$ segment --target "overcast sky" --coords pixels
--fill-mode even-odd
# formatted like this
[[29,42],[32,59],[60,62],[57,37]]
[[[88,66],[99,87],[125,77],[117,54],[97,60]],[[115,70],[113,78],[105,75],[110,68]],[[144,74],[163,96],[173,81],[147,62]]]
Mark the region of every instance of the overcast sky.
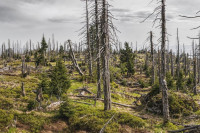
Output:
[[[80,0],[0,0],[0,43],[7,42],[8,38],[12,41],[20,40],[24,45],[27,40],[31,39],[35,42],[40,41],[44,32],[46,38],[50,38],[53,33],[55,34],[55,39],[62,43],[68,39],[78,42],[82,38],[78,36],[79,32],[76,32],[84,25],[80,22],[84,22],[84,9],[85,3]],[[148,36],[148,33],[151,29],[155,34],[156,38],[154,39],[155,44],[159,36],[159,29],[152,28],[152,17],[147,21],[143,23],[140,23],[143,19],[151,13],[156,6],[157,5],[153,3],[149,5],[150,0],[109,0],[110,4],[114,6],[111,9],[111,10],[117,20],[114,21],[114,23],[118,28],[118,30],[122,33],[118,33],[119,39],[121,42],[127,41],[135,44],[136,40],[141,47]],[[179,17],[179,15],[185,15],[192,16],[196,14],[196,12],[200,10],[199,6],[200,2],[199,0],[167,0],[166,14],[168,19],[167,25],[168,33],[173,36],[169,36],[170,44],[170,48],[176,48],[176,28],[179,28],[180,34],[180,40],[181,44],[185,43],[187,49],[189,49],[191,44],[191,40],[187,39],[187,36],[196,37],[199,31],[197,30],[189,30],[192,28],[196,27],[200,25],[200,19],[187,19]]]

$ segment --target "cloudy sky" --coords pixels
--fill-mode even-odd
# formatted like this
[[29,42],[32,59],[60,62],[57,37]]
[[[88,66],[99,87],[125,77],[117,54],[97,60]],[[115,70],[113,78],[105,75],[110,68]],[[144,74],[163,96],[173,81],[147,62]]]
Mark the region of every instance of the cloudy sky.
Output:
[[[50,38],[53,33],[55,34],[55,39],[62,43],[66,40],[70,39],[75,42],[81,41],[80,40],[79,34],[78,30],[83,26],[84,17],[84,9],[85,3],[80,0],[0,0],[0,43],[7,42],[8,38],[12,41],[21,40],[23,45],[27,40],[31,39],[35,42],[40,41],[43,33],[44,33],[46,38]],[[109,0],[110,4],[112,5],[111,10],[117,20],[114,21],[114,23],[118,28],[121,33],[117,33],[121,42],[127,41],[135,44],[136,40],[141,47],[148,36],[148,33],[151,29],[155,34],[155,44],[159,36],[159,29],[152,28],[152,22],[153,18],[151,18],[147,21],[143,23],[139,23],[153,11],[157,4],[153,3],[149,4],[150,0]],[[199,31],[197,30],[189,30],[192,28],[196,27],[200,25],[200,19],[187,19],[179,17],[179,15],[185,15],[192,16],[196,14],[196,12],[200,10],[199,6],[200,2],[199,0],[167,0],[167,12],[166,12],[168,20],[167,25],[168,32],[171,36],[169,37],[170,43],[170,48],[176,48],[176,28],[179,28],[180,34],[180,40],[181,44],[185,44],[188,49],[190,48],[191,40],[187,39],[187,36],[196,37]]]

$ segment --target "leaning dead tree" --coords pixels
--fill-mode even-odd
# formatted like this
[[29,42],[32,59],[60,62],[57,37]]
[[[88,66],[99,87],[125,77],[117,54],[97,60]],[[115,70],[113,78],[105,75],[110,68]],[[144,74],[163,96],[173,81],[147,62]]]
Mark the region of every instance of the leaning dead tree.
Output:
[[168,90],[167,85],[165,80],[166,76],[166,33],[167,35],[166,26],[166,0],[159,0],[161,1],[157,2],[159,4],[154,10],[152,14],[151,14],[143,21],[142,22],[146,21],[147,19],[153,15],[157,16],[156,17],[153,22],[153,25],[155,25],[157,21],[159,21],[159,25],[155,27],[157,27],[161,28],[161,38],[159,39],[159,43],[161,43],[161,59],[160,80],[160,87],[162,91],[162,95],[163,113],[163,117],[164,123],[168,122],[170,120],[169,111],[168,93]]
[[84,75],[77,62],[72,48],[71,42],[69,39],[68,42],[70,49],[70,53],[72,61],[74,66],[81,76],[83,76]]

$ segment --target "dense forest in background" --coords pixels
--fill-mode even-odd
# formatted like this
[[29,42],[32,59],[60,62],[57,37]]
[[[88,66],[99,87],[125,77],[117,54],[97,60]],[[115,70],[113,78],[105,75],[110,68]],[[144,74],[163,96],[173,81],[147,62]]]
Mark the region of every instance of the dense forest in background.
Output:
[[[192,53],[187,53],[184,45],[181,45],[179,39],[179,30],[177,29],[177,50],[169,49],[170,43],[168,39],[166,13],[166,0],[160,0],[156,8],[142,23],[154,14],[155,18],[152,24],[156,28],[160,29],[160,38],[155,42],[154,31],[149,31],[146,41],[146,46],[138,50],[138,44],[122,43],[118,41],[117,33],[119,32],[112,21],[114,17],[110,11],[110,6],[107,0],[83,0],[85,7],[85,13],[83,27],[80,31],[82,41],[78,43],[68,40],[62,44],[55,40],[54,34],[48,39],[43,36],[40,42],[35,43],[30,39],[24,46],[19,41],[11,43],[10,38],[7,43],[3,43],[1,47],[0,72],[0,131],[10,133],[27,132],[56,133],[60,132],[73,133],[116,133],[177,132],[183,132],[196,133],[200,132],[200,99],[199,95],[200,73],[200,37],[196,38],[191,38],[191,43]],[[186,16],[180,16],[185,19],[198,18],[199,16],[190,17]],[[192,29],[196,31],[199,27]]]

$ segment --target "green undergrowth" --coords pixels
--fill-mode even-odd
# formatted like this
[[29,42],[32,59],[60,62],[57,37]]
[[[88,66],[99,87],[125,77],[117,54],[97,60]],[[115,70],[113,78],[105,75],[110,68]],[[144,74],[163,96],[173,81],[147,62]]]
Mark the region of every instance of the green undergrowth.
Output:
[[39,132],[43,129],[43,125],[48,123],[49,121],[50,123],[50,119],[44,116],[38,115],[35,113],[33,112],[29,114],[24,113],[22,114],[16,114],[16,116],[15,116],[20,123],[25,125],[29,126],[30,130],[30,131],[35,133]]
[[111,133],[115,132],[116,133],[119,131],[120,125],[127,125],[132,128],[143,128],[147,125],[145,121],[138,117],[132,115],[128,113],[117,112],[113,110],[111,111],[103,111],[103,109],[95,108],[90,106],[77,104],[72,103],[68,101],[69,102],[66,102],[61,106],[59,111],[60,113],[60,117],[64,119],[68,122],[70,131],[75,132],[77,129],[82,130],[84,130],[93,133],[99,132],[103,127],[104,124],[114,115],[115,115],[113,119],[108,125],[105,130],[105,133]]
[[[196,104],[194,100],[190,97],[185,94],[181,93],[177,93],[171,92],[169,94],[169,106],[170,116],[173,118],[177,118],[191,115],[195,113],[199,108],[198,104]],[[160,93],[152,98],[151,99],[148,103],[147,106],[147,110],[153,113],[161,115],[162,113],[162,96]]]

